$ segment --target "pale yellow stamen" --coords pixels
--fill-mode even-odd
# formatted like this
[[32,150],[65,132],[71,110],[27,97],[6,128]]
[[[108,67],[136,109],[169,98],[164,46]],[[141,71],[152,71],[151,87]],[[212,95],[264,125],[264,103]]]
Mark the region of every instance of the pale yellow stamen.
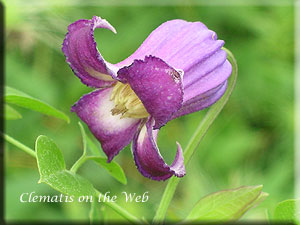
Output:
[[85,69],[91,76],[96,78],[99,79],[106,81],[113,81],[114,79],[109,75],[101,73],[95,70],[90,67],[86,67]]
[[111,101],[114,101],[115,105],[115,106],[111,111],[112,115],[116,115],[121,114],[121,118],[127,117],[132,118],[145,118],[149,116],[149,114],[146,110],[142,102],[131,88],[129,84],[124,84],[120,82],[117,82],[113,89],[112,94],[110,98]]

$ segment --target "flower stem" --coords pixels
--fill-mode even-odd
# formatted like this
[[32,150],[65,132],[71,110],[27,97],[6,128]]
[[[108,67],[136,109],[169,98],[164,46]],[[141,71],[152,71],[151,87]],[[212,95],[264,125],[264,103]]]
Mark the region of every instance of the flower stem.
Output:
[[6,134],[3,134],[4,139],[8,142],[12,144],[20,149],[26,153],[30,155],[35,158],[36,158],[36,152],[30,148],[21,143],[10,136]]
[[83,164],[89,159],[84,153],[73,165],[70,170],[71,172],[76,173],[77,171],[82,165]]
[[[227,90],[221,99],[214,104],[210,108],[196,130],[194,134],[190,140],[184,152],[184,157],[185,165],[187,166],[192,156],[202,139],[205,135],[211,125],[216,118],[227,102],[235,86],[237,77],[238,70],[236,61],[232,53],[227,49],[223,48],[227,53],[227,58],[232,66],[232,72],[231,76],[228,80],[228,85]],[[159,206],[154,217],[153,222],[156,224],[162,224],[166,214],[168,208],[173,197],[180,179],[176,177],[172,177],[169,181],[166,187],[164,192]]]

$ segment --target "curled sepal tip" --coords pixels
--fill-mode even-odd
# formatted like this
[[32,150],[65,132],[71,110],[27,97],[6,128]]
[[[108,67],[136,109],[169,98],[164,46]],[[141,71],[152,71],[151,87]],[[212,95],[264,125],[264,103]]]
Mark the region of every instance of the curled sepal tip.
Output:
[[135,135],[133,141],[132,150],[134,157],[135,162],[138,169],[144,176],[158,181],[167,179],[174,175],[178,177],[182,177],[185,175],[185,171],[183,155],[182,149],[179,143],[177,143],[177,152],[174,160],[171,166],[167,165],[163,159],[160,153],[156,142],[158,131],[153,129],[154,120],[150,118],[145,125],[143,125],[139,133]]

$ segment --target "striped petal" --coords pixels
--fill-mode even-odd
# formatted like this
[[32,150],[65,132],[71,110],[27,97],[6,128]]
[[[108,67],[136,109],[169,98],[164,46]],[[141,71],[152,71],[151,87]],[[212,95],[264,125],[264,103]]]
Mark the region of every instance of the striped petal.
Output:
[[210,106],[220,99],[224,94],[227,88],[227,81],[225,81],[225,82],[216,88],[213,89],[201,95],[199,95],[195,98],[190,100],[190,101],[185,102],[183,106],[172,116],[172,119],[188,114],[202,110]]

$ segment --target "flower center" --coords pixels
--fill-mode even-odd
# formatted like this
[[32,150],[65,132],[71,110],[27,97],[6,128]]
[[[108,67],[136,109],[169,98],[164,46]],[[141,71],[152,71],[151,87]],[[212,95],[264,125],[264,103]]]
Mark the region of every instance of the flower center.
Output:
[[146,110],[142,102],[131,88],[129,84],[124,84],[120,82],[116,82],[118,83],[114,86],[110,100],[114,101],[115,105],[115,106],[111,111],[112,115],[117,115],[122,113],[121,118],[127,117],[132,118],[145,118],[149,116],[149,114]]

